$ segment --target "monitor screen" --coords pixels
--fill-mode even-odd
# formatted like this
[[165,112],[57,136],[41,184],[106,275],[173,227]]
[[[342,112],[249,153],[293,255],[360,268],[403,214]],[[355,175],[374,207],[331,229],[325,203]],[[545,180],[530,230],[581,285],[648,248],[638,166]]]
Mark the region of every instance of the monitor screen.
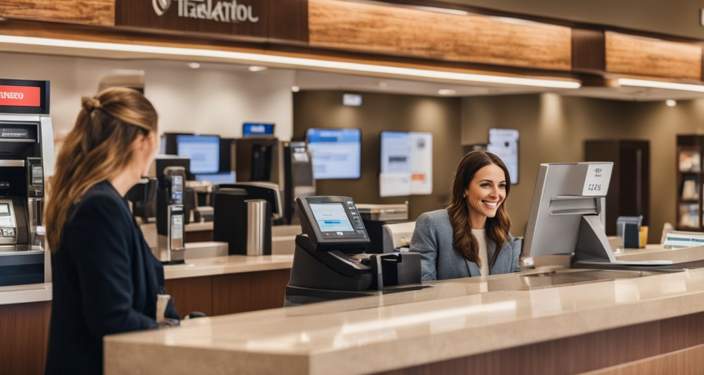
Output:
[[243,127],[242,132],[243,137],[258,136],[274,136],[274,128],[275,124],[271,123],[243,123]]
[[9,204],[3,203],[2,203],[0,205],[0,216],[8,216],[10,215],[10,211]]
[[350,232],[354,231],[344,207],[342,203],[311,203],[310,207],[321,232]]
[[194,174],[209,173],[217,173],[219,170],[219,136],[201,135],[179,135],[177,138],[177,152],[179,156],[189,158],[190,160],[190,172]]
[[196,174],[195,177],[196,181],[206,181],[215,184],[232,184],[236,182],[236,173],[233,171],[229,172],[210,174]]
[[307,139],[309,150],[312,156],[313,173],[314,179],[356,179],[361,177],[361,133],[360,129],[352,129],[348,128],[336,129],[320,129],[312,128],[307,130]]

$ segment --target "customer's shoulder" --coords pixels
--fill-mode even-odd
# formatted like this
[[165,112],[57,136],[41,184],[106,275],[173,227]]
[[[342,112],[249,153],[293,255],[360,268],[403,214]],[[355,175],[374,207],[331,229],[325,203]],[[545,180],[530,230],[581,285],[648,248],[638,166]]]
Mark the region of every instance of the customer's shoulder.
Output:
[[108,182],[100,182],[89,189],[80,199],[78,203],[79,207],[91,206],[97,204],[101,205],[104,204],[118,204],[121,202],[121,198]]
[[123,199],[108,182],[101,182],[90,188],[72,207],[70,219],[77,216],[87,218],[106,217],[112,220],[119,217],[129,216],[129,212],[125,213],[126,208]]

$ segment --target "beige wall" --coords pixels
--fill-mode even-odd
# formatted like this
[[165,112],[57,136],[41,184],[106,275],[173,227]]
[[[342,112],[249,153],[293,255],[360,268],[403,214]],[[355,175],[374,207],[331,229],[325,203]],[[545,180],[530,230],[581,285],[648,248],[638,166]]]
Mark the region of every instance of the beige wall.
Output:
[[144,70],[145,94],[154,104],[160,115],[160,130],[219,134],[230,137],[240,137],[242,121],[276,122],[277,136],[282,139],[290,139],[292,128],[292,98],[291,87],[295,79],[295,72],[283,70],[270,70],[254,73],[247,71],[246,67],[205,64],[198,70],[189,69],[184,62],[121,60],[32,55],[13,53],[0,53],[0,78],[51,80],[51,112],[56,134],[66,133],[72,127],[80,107],[80,97],[94,94],[102,77],[115,73],[120,70]]
[[512,188],[508,205],[514,225],[513,233],[524,233],[527,222],[539,163],[581,161],[584,156],[584,141],[588,139],[650,139],[651,186],[650,209],[651,222],[650,241],[658,241],[664,221],[674,223],[676,198],[675,146],[676,134],[701,132],[704,118],[704,101],[681,102],[676,108],[667,108],[663,102],[632,102],[558,96],[554,94],[467,98],[462,100],[462,140],[464,144],[487,143],[489,127],[518,129],[520,133],[519,167],[520,183]]

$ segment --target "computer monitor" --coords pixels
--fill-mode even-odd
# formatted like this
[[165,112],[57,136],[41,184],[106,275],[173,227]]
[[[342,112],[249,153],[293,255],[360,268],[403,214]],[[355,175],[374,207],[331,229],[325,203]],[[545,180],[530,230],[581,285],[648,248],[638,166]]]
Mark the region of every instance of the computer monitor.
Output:
[[604,220],[604,207],[605,197],[608,190],[613,163],[577,163],[555,164],[541,164],[535,188],[529,220],[525,237],[525,254],[533,256],[548,255],[573,254],[576,246],[580,223],[583,216],[588,215],[597,216],[603,226]]
[[177,137],[184,135],[194,135],[194,133],[170,132],[166,132],[161,135],[160,154],[173,155],[178,155],[177,149],[178,151]]
[[229,172],[225,172],[210,174],[198,174],[194,175],[196,181],[209,182],[213,184],[232,184],[236,182],[236,174],[233,170]]
[[306,136],[309,150],[312,156],[313,174],[315,179],[357,179],[361,177],[361,133],[360,129],[349,128],[329,129],[322,129],[312,128],[307,130]]
[[274,132],[275,124],[271,123],[243,123],[242,134],[243,137],[270,137],[274,136]]
[[598,264],[603,265],[610,264],[642,266],[672,264],[666,261],[619,261],[615,258],[604,229],[605,213],[605,200],[608,190],[613,166],[613,162],[581,162],[573,163],[541,164],[535,188],[529,220],[525,235],[524,256],[573,255],[576,262],[593,265]]
[[179,135],[177,138],[177,152],[179,156],[190,158],[190,171],[192,174],[215,173],[219,172],[219,167],[220,137],[215,135]]

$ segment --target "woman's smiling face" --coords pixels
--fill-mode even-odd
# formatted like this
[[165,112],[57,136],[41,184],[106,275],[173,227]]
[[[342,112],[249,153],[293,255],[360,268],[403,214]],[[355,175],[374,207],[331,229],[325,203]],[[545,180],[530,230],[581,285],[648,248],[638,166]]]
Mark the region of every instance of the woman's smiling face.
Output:
[[504,201],[506,197],[506,177],[503,170],[498,165],[490,164],[483,167],[476,172],[465,191],[465,195],[468,207],[474,213],[485,217],[494,218],[500,206]]

